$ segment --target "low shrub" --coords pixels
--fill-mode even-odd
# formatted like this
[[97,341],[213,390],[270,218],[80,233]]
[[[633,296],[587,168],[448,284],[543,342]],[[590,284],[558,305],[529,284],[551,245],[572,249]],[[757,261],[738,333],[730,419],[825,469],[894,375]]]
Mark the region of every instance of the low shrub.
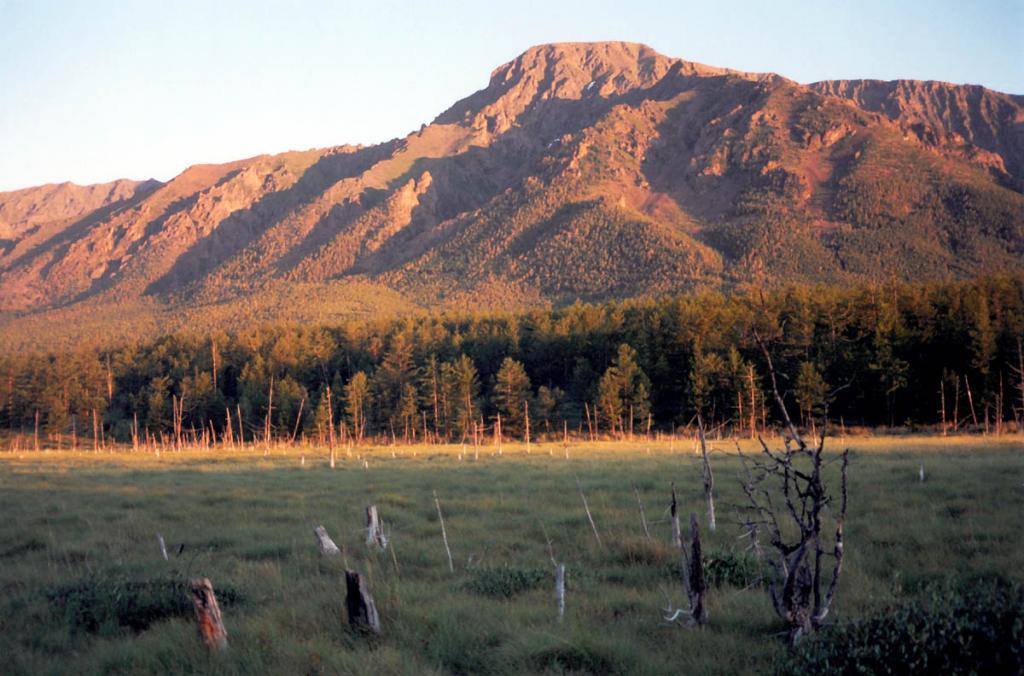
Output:
[[709,585],[715,587],[730,586],[742,588],[746,587],[759,586],[764,578],[764,566],[757,558],[751,555],[730,550],[712,550],[706,555],[705,577]]
[[943,674],[1024,674],[1024,587],[995,580],[931,587],[920,598],[866,618],[827,627],[817,635],[804,641],[782,666],[781,672],[789,674],[894,674],[920,673]]
[[[764,570],[764,565],[753,556],[742,552],[737,552],[730,549],[708,551],[705,555],[705,579],[708,585],[715,588],[727,586],[742,588],[760,586],[765,577]],[[675,561],[669,567],[672,577],[682,577],[682,565],[680,561]]]
[[[125,631],[142,632],[154,623],[167,618],[189,616],[193,612],[188,582],[182,579],[168,578],[133,580],[112,576],[95,575],[70,584],[59,586],[47,591],[46,596],[54,612],[63,616],[66,624],[74,630],[103,635],[119,634]],[[240,601],[240,594],[230,586],[217,585],[216,594],[220,605],[229,606]]]

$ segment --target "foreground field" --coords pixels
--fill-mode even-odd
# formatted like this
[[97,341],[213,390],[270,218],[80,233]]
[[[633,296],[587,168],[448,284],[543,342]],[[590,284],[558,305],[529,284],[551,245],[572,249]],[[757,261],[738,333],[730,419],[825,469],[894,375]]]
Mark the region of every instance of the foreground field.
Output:
[[[713,453],[719,510],[718,532],[705,534],[711,581],[710,626],[697,632],[664,621],[664,608],[685,605],[667,519],[670,481],[680,487],[684,511],[704,515],[699,460],[689,442],[621,443],[563,446],[506,446],[502,455],[459,447],[358,449],[330,469],[324,450],[270,449],[198,454],[0,453],[0,673],[81,673],[714,673],[763,672],[777,669],[787,654],[765,592],[751,583],[751,560],[736,524],[741,462],[731,442],[717,442]],[[937,439],[894,437],[832,441],[831,450],[852,449],[846,568],[832,616],[837,624],[884,610],[940,580],[998,578],[1024,583],[1024,551],[1019,522],[1024,510],[1024,443],[1020,437]],[[178,581],[197,575],[209,576],[221,597],[231,648],[223,655],[209,655],[199,641]],[[372,643],[347,631],[342,570],[347,566],[369,575],[385,633]],[[559,624],[552,592],[552,569],[545,532],[570,574],[565,622]],[[366,548],[363,509],[376,503],[390,533],[392,547],[382,555]],[[322,523],[343,550],[341,560],[320,558],[311,531]],[[439,497],[456,570],[450,573],[432,491]],[[587,497],[602,544],[598,544],[583,508],[577,478]],[[646,509],[650,539],[641,527],[636,493]],[[171,561],[161,559],[156,532],[166,538]]]

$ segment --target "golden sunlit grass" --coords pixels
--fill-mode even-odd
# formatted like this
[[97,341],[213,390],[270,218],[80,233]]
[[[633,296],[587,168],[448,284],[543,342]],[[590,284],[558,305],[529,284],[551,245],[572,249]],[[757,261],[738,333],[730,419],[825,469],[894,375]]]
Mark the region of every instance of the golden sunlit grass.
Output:
[[[339,450],[337,468],[330,469],[325,448],[285,448],[147,453],[77,451],[0,454],[0,590],[0,672],[12,673],[56,672],[156,673],[202,671],[237,673],[726,673],[770,670],[784,650],[765,592],[723,576],[711,590],[709,628],[694,632],[664,623],[663,608],[683,605],[667,518],[670,481],[680,486],[684,512],[703,514],[699,461],[691,440],[573,443],[567,449],[560,443],[520,444],[474,446],[380,446]],[[831,439],[827,448],[852,450],[846,570],[834,609],[835,621],[855,618],[917,593],[928,582],[954,577],[998,577],[1024,582],[1024,552],[1016,516],[1024,513],[1024,441],[1019,437],[891,437]],[[124,607],[140,590],[196,575],[209,576],[225,596],[224,613],[231,647],[225,655],[207,656],[188,614],[178,613],[176,596],[152,592],[147,605]],[[705,537],[709,558],[732,563],[748,561],[736,522],[742,470],[732,439],[713,442],[720,529]],[[381,613],[385,636],[371,644],[351,634],[345,624],[342,571],[346,565],[368,574]],[[566,621],[557,623],[546,534],[570,573]],[[365,547],[363,509],[371,502],[379,507],[394,546],[382,555]],[[341,561],[320,559],[311,531],[322,523],[344,552]],[[456,567],[450,574],[433,497],[437,490]],[[580,501],[576,478],[586,493],[603,545],[597,545]],[[93,606],[110,595],[123,604],[104,615]],[[636,492],[644,503],[652,538],[641,529]],[[165,536],[172,560],[162,561],[155,533]],[[123,626],[141,613],[143,629]]]

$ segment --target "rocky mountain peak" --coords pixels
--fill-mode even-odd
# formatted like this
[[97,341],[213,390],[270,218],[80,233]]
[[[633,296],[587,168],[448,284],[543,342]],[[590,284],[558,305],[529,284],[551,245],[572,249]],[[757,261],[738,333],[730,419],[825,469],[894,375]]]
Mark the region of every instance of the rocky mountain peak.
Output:
[[688,75],[716,75],[730,72],[668,57],[643,44],[626,42],[593,42],[589,43],[557,43],[534,46],[492,72],[488,86],[456,104],[435,120],[442,124],[463,124],[493,134],[500,134],[515,126],[519,118],[544,104],[561,101],[600,101],[653,87],[673,72]]

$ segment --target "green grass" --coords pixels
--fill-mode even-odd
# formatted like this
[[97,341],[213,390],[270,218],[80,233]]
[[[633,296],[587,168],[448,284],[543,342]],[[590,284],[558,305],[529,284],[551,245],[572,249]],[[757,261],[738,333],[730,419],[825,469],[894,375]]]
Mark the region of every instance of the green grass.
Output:
[[[723,673],[771,671],[784,662],[786,651],[764,590],[744,585],[751,565],[735,524],[740,463],[729,441],[714,442],[719,531],[706,535],[705,549],[715,559],[708,628],[695,632],[662,621],[664,607],[684,605],[667,518],[670,481],[678,482],[684,511],[703,513],[699,464],[689,442],[601,443],[570,448],[568,460],[561,445],[506,446],[501,457],[485,446],[478,460],[459,446],[357,449],[331,471],[324,449],[255,449],[242,452],[138,454],[0,453],[0,672],[7,674],[68,672],[95,673]],[[838,622],[869,616],[902,599],[913,600],[929,583],[959,577],[1000,577],[1024,583],[1024,552],[1018,522],[1024,511],[1024,444],[1021,439],[889,437],[845,440],[852,450],[846,569],[831,619]],[[221,596],[231,649],[209,656],[201,643],[174,581],[208,575]],[[371,642],[347,630],[342,569],[347,565],[368,574],[383,622],[384,636]],[[557,623],[545,530],[569,572],[566,620]],[[390,533],[392,549],[380,555],[364,545],[364,506],[376,503]],[[311,530],[321,522],[344,551],[339,561],[319,557]],[[439,495],[456,571],[449,572],[432,492]],[[576,477],[584,488],[604,545],[598,546],[582,508]],[[644,501],[652,540],[640,528],[634,485]],[[172,553],[168,563],[159,556],[155,533],[162,532]],[[917,480],[923,462],[927,480]]]

